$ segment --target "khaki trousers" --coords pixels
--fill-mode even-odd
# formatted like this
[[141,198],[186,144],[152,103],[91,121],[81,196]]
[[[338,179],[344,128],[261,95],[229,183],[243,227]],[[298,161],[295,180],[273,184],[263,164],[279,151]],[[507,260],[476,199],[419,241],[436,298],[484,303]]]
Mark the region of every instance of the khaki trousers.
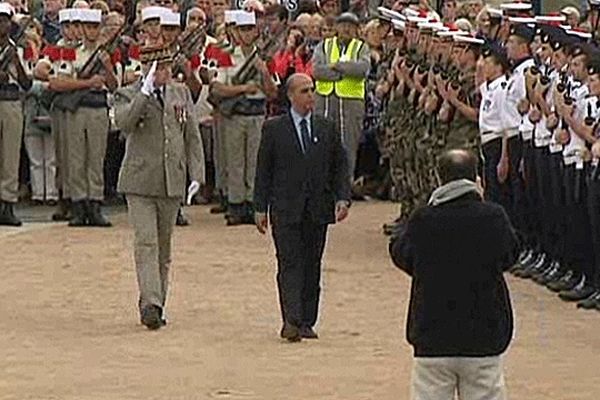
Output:
[[19,167],[23,130],[23,122],[22,105],[20,101],[0,101],[0,200],[6,202],[15,203],[18,201],[19,179]]
[[459,400],[506,400],[506,395],[501,356],[492,357],[429,357],[415,358],[412,379],[412,400],[454,400],[456,395]]
[[67,133],[68,153],[67,169],[69,190],[73,201],[78,201],[86,199],[100,201],[104,199],[104,160],[106,151],[109,121],[107,108],[93,108],[81,107],[75,113],[67,112],[66,124],[68,125]]
[[58,189],[62,191],[62,199],[70,199],[70,193],[68,185],[68,154],[67,133],[65,132],[68,127],[66,123],[67,113],[63,110],[55,109],[51,111],[51,127],[55,145],[56,153],[56,184]]
[[243,116],[235,115],[221,121],[222,132],[224,137],[227,168],[227,180],[228,200],[230,204],[240,204],[246,201],[252,203],[257,159],[264,116]]
[[180,203],[180,198],[170,198],[141,196],[128,194],[127,199],[129,219],[134,231],[134,255],[136,267],[137,279],[140,296],[139,300],[140,312],[146,305],[154,305],[164,308],[168,289],[168,279],[171,256],[171,237]]
[[54,139],[51,134],[25,135],[25,144],[30,163],[30,170],[32,193],[32,200],[58,200],[58,191],[56,185],[56,153]]
[[214,137],[213,141],[214,147],[213,151],[215,168],[215,185],[218,190],[224,194],[227,194],[227,170],[226,155],[224,139],[224,134],[222,124],[222,117],[215,118],[215,126],[213,130]]

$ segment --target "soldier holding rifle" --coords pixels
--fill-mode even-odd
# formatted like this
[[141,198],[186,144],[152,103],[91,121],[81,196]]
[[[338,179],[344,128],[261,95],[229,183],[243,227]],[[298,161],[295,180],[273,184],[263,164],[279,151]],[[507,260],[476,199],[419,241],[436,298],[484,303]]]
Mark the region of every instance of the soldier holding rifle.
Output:
[[[19,161],[22,138],[23,119],[20,95],[31,87],[31,79],[27,76],[23,64],[23,59],[19,52],[15,43],[10,39],[11,19],[14,14],[12,6],[8,3],[0,3],[0,137],[0,225],[21,226],[21,221],[14,215],[13,206],[18,200],[18,185]],[[21,38],[30,22],[26,22],[15,36],[16,42]]]
[[258,32],[256,28],[256,18],[254,13],[239,11],[236,15],[236,29],[240,39],[240,46],[235,47],[232,55],[234,67],[223,70],[218,79],[212,85],[211,89],[216,96],[223,100],[217,105],[219,112],[225,116],[219,126],[224,139],[228,173],[228,206],[227,225],[254,224],[254,214],[252,205],[257,154],[260,141],[262,123],[265,118],[267,97],[276,96],[277,88],[264,61],[259,56],[258,49],[254,44],[258,38]]
[[109,46],[115,43],[119,35],[114,36],[102,47],[99,41],[102,19],[101,10],[78,10],[82,20],[84,37],[82,44],[77,50],[74,65],[77,72],[77,78],[57,77],[50,81],[50,89],[59,92],[70,92],[63,101],[63,105],[66,110],[66,131],[69,155],[67,169],[72,202],[72,215],[68,225],[76,227],[85,226],[110,227],[111,223],[101,214],[100,205],[104,197],[104,162],[109,124],[107,97],[107,89],[112,91],[117,88],[118,82],[113,70],[109,53]]

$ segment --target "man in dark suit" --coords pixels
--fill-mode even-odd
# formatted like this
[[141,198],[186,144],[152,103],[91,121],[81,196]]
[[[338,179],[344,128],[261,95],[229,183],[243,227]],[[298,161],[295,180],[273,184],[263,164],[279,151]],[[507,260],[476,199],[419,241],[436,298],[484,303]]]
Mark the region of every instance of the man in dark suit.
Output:
[[476,182],[477,158],[465,150],[453,150],[444,154],[439,160],[439,172],[443,185],[434,191],[427,206],[415,211],[403,229],[399,230],[389,246],[393,262],[412,277],[412,282],[407,329],[407,337],[414,350],[415,359],[412,383],[413,400],[452,400],[457,392],[460,400],[482,399],[497,400],[505,399],[505,392],[501,357],[508,347],[513,335],[513,319],[510,297],[503,275],[516,261],[518,247],[515,233],[502,206],[482,201],[482,189]]
[[264,234],[268,227],[267,211],[269,211],[278,262],[277,278],[282,315],[284,324],[280,335],[289,341],[298,341],[304,338],[318,338],[312,327],[316,324],[319,302],[321,260],[326,240],[327,225],[346,219],[350,203],[350,192],[348,163],[339,132],[332,121],[313,114],[314,100],[314,86],[311,78],[303,74],[293,74],[287,81],[287,93],[291,105],[289,113],[268,120],[264,123],[258,156],[254,198],[256,213],[255,221],[259,232]]

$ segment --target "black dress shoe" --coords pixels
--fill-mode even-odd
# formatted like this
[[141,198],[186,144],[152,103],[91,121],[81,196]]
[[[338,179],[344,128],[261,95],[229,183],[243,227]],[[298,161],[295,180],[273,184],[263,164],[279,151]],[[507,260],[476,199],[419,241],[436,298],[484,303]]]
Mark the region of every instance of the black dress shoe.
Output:
[[216,206],[211,208],[210,211],[211,214],[221,214],[226,212],[227,210],[227,206],[224,204],[220,204]]
[[14,215],[13,204],[11,203],[3,202],[0,206],[0,225],[18,227],[22,225],[22,222]]
[[530,264],[530,266],[525,268],[521,273],[515,273],[515,277],[516,276],[523,278],[528,278],[532,277],[532,276],[545,268],[547,263],[547,258],[545,254],[542,254],[538,259],[536,263],[532,264]]
[[162,317],[162,312],[161,308],[155,305],[148,305],[143,308],[141,312],[141,320],[142,324],[146,326],[150,330],[156,330],[164,326],[162,320],[161,315]]
[[600,299],[600,291],[596,290],[594,293],[587,298],[578,302],[577,304],[577,308],[587,309],[587,310],[596,308],[596,304]]
[[595,289],[587,284],[585,277],[586,276],[582,276],[576,286],[569,290],[564,290],[559,293],[559,298],[565,301],[580,301],[586,299],[594,293]]
[[304,326],[300,328],[300,334],[302,338],[307,339],[318,339],[318,334],[314,331],[312,327],[308,326]]
[[289,342],[298,342],[302,340],[302,336],[301,336],[299,328],[293,325],[286,323],[285,323],[280,333],[281,338],[285,339]]
[[177,217],[176,220],[176,226],[186,226],[190,225],[190,223],[183,213],[181,207],[178,211]]
[[564,275],[564,271],[561,269],[561,265],[557,260],[552,263],[553,267],[543,275],[536,278],[535,281],[541,285],[545,285],[553,281],[560,279]]
[[570,270],[566,272],[564,276],[559,280],[546,285],[549,289],[555,292],[560,292],[566,290],[570,290],[579,283],[580,277],[576,273]]

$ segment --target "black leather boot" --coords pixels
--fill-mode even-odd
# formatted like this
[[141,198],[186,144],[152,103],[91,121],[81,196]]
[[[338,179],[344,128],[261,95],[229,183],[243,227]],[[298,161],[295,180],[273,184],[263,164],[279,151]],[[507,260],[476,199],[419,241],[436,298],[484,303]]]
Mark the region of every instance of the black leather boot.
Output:
[[5,202],[0,202],[0,225],[17,227],[22,225],[22,223],[14,214],[13,203]]
[[240,225],[244,224],[246,219],[245,214],[245,207],[244,202],[240,204],[229,204],[228,212],[226,216],[227,226],[233,226]]
[[70,203],[68,200],[60,199],[57,206],[57,209],[52,216],[52,220],[55,221],[69,221],[70,219]]
[[69,220],[68,226],[73,227],[81,227],[87,225],[87,209],[85,201],[76,201],[72,203],[71,212],[71,217]]
[[110,227],[112,226],[111,222],[107,220],[105,216],[102,214],[101,210],[100,201],[89,201],[87,209],[87,221],[89,226],[98,227]]
[[593,287],[589,285],[585,275],[582,275],[579,281],[576,286],[569,290],[564,290],[560,292],[559,296],[562,300],[567,301],[580,301],[586,299],[592,295],[596,291]]

